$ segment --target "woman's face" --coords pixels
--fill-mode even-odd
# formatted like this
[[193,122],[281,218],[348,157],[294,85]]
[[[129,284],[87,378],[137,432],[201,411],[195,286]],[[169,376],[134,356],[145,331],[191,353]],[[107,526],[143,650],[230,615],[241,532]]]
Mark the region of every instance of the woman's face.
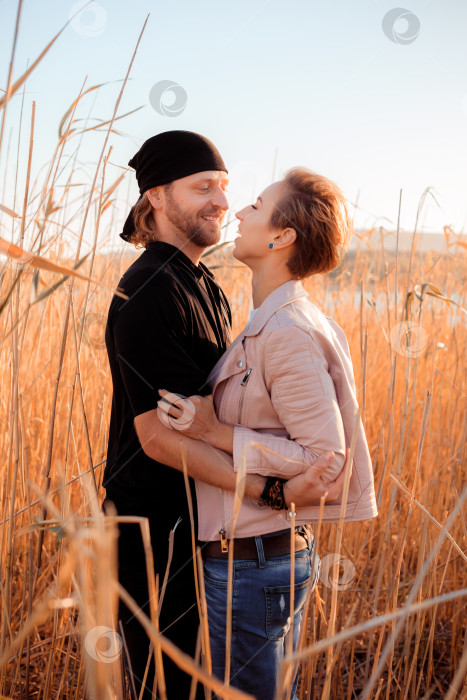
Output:
[[281,180],[270,185],[260,194],[255,203],[249,205],[237,212],[236,216],[240,221],[238,229],[240,236],[235,241],[233,256],[250,267],[254,267],[271,253],[269,246],[277,233],[270,226],[270,221],[273,210],[281,200],[284,193],[284,186]]

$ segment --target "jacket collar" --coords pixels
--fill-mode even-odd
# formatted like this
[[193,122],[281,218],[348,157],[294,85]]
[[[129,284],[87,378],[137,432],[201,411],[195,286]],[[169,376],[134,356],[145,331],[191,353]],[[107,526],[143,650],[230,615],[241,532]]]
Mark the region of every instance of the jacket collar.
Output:
[[274,313],[280,308],[300,298],[309,296],[299,280],[292,280],[285,283],[272,292],[258,309],[250,323],[237,337],[213,368],[207,380],[213,392],[221,381],[229,377],[240,373],[244,374],[247,368],[245,349],[243,343],[244,337],[253,336],[259,333]]
[[289,280],[271,292],[258,309],[248,326],[239,334],[244,337],[252,336],[258,334],[263,328],[272,315],[280,308],[302,297],[309,297],[308,293],[304,288],[300,280]]

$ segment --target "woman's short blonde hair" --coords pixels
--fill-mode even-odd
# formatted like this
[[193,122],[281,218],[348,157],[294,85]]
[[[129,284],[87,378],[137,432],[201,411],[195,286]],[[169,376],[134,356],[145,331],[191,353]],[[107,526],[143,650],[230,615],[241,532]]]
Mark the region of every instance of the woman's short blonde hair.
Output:
[[281,200],[272,213],[270,224],[273,229],[293,228],[297,234],[292,253],[287,263],[290,272],[301,279],[316,273],[326,273],[339,266],[352,234],[352,223],[347,200],[339,187],[329,179],[303,167],[297,167],[288,171],[283,180],[285,192]]

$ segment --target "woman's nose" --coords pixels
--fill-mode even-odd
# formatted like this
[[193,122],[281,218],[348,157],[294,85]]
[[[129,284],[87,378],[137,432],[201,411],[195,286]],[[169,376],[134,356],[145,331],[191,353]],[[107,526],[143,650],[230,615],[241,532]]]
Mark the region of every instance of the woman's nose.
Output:
[[235,213],[235,217],[239,219],[241,221],[244,217],[243,218],[243,213],[244,209],[242,209]]

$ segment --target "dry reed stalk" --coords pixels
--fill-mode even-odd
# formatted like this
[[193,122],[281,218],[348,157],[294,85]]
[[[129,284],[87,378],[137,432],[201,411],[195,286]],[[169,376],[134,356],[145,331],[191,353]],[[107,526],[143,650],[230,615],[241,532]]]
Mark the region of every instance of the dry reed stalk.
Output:
[[[211,676],[212,672],[212,661],[209,635],[208,614],[206,595],[205,590],[204,574],[201,550],[198,546],[196,551],[199,576],[199,583],[201,610],[200,623],[200,639],[204,641],[204,646],[205,650],[204,655],[205,659],[202,665],[206,667],[207,671]],[[206,688],[206,700],[210,700],[211,696],[211,691]],[[201,649],[203,648],[201,643]]]
[[[147,517],[118,515],[113,515],[109,514],[104,517],[123,523],[135,523],[139,525],[142,537],[145,559],[148,588],[150,615],[151,624],[153,625],[159,635],[159,616],[162,603],[159,599],[158,592],[158,578],[156,579],[154,567],[154,560],[150,534],[149,522]],[[155,682],[163,700],[166,700],[166,689],[161,648],[159,642],[159,636],[154,640],[152,640],[152,646],[149,652],[154,654],[155,668]],[[170,568],[171,559],[169,559],[166,571]],[[149,669],[147,665],[145,678]],[[95,499],[94,491],[91,498]]]
[[15,90],[12,84],[14,60],[15,55],[21,15],[22,7],[22,0],[19,0],[15,26],[15,30],[13,39],[11,56],[8,75],[7,88],[5,95],[0,101],[0,109],[3,107],[2,123],[0,129],[0,152],[2,146],[4,129],[6,121],[6,117],[8,104],[11,97],[18,88],[19,90],[19,85]]
[[[79,561],[81,565],[79,572],[81,588],[81,619],[84,624],[83,636],[86,643],[92,630],[91,625],[101,626],[112,630],[116,630],[118,601],[113,584],[117,577],[117,541],[118,533],[116,520],[101,512],[97,500],[92,481],[89,477],[84,483],[91,508],[90,526],[86,534],[91,537],[89,554],[84,550],[85,557],[82,556],[80,547]],[[93,663],[94,659],[87,653],[85,659],[87,670],[88,689],[92,697],[98,698],[115,697],[119,700],[123,700],[122,691],[121,667],[119,656],[111,663],[106,660]],[[84,557],[93,564],[94,576],[86,575],[86,563]]]
[[[316,532],[313,533],[314,539],[313,544],[312,567],[312,577],[310,578],[306,608],[304,612],[303,620],[298,647],[298,651],[305,647],[306,630],[306,624],[310,614],[311,594],[311,588],[314,582],[314,574],[316,567],[320,538],[320,534],[325,502],[325,496],[320,497],[320,508],[316,525]],[[314,676],[316,662],[314,658],[312,662],[307,664],[305,675],[304,686],[310,696],[312,691],[311,686],[312,679]],[[314,638],[316,634],[316,625],[315,616],[313,613],[311,617],[312,623],[312,629],[311,636]],[[315,599],[320,597],[316,586],[315,591]],[[281,674],[282,672],[282,664],[281,666]],[[284,686],[280,685],[281,689]]]
[[288,634],[289,635],[288,644],[288,653],[290,654],[293,650],[294,613],[295,599],[295,520],[296,514],[294,501],[290,505],[290,518],[291,516],[290,531],[290,626]]
[[[16,46],[16,42],[19,26],[22,4],[22,0],[19,0],[17,17],[15,30],[15,34],[12,51],[12,56],[10,62],[10,66],[7,91],[5,95],[0,98],[0,108],[5,110],[8,103],[11,98],[20,88],[50,49],[57,39],[76,15],[84,9],[81,6],[46,46],[36,59],[22,76],[11,85],[14,58]],[[89,3],[93,0],[89,0]]]
[[[287,635],[287,652],[290,656],[293,651],[294,616],[295,596],[295,518],[296,514],[295,509],[295,503],[291,502],[289,508],[289,513],[291,518],[290,541],[290,597],[289,614],[290,626]],[[288,690],[292,684],[292,674],[294,670],[294,666],[290,664],[286,665],[280,665],[278,676],[278,680],[276,696],[280,696]],[[305,619],[302,624],[305,625]],[[313,578],[313,573],[310,577]]]
[[[105,463],[105,459],[104,462],[101,462],[86,470],[69,480],[64,483],[63,486],[67,486],[72,484],[79,480],[104,463]],[[41,499],[37,498],[36,500],[30,501],[28,499],[28,505],[14,512],[12,517],[14,518],[28,511],[33,507],[41,503]],[[49,495],[54,495],[62,490],[62,486],[60,486],[50,491],[49,490]],[[0,522],[0,526],[10,521],[10,517],[9,516]]]
[[168,639],[160,633],[158,634],[148,618],[142,611],[133,599],[121,585],[116,583],[117,588],[120,596],[124,601],[128,608],[132,611],[151,639],[160,643],[163,652],[173,660],[178,665],[181,670],[195,678],[220,696],[226,700],[255,700],[252,696],[241,691],[231,686],[226,687],[223,682],[219,680],[214,676],[210,676],[200,667],[196,664],[192,658],[180,650]]
[[[397,477],[393,474],[389,474],[390,479],[397,484],[401,491],[409,498],[410,498],[411,504],[419,508],[441,532],[444,528],[434,517],[418,500],[413,497],[413,490],[412,494],[407,487],[403,485]],[[445,536],[451,543],[461,557],[467,562],[467,556],[450,534],[449,532],[445,532]]]
[[[162,700],[167,700],[167,696],[163,663],[163,659],[161,649],[159,644],[154,644],[152,641],[151,644],[142,687],[140,693],[140,700],[142,700],[146,679],[149,669],[149,661],[151,653],[151,645],[154,649],[155,667],[155,674],[153,688],[153,695],[155,695],[158,688]],[[160,608],[158,590],[159,592],[159,576],[157,575],[155,579],[154,593],[154,625],[156,632],[160,632],[159,624]],[[146,520],[148,534],[149,532],[149,524]],[[151,559],[152,557],[152,546],[151,548]]]
[[[345,516],[347,504],[350,481],[351,469],[348,469],[345,476],[344,484],[341,499],[340,516],[336,534],[335,549],[337,557],[339,557],[341,548]],[[334,666],[333,655],[333,647],[329,646],[327,652],[327,664],[328,668],[326,674],[325,682],[322,695],[322,700],[328,700],[331,686],[331,674]],[[359,407],[357,412],[350,445],[350,451],[345,455],[351,465],[352,464],[355,451],[356,440],[361,418],[361,408]],[[331,637],[334,635],[337,612],[337,586],[333,586],[331,597],[331,610],[329,624],[329,632]]]
[[[195,525],[191,492],[188,475],[185,446],[183,440],[180,441],[182,459],[183,473],[189,511],[191,532],[192,556],[193,569],[198,612],[201,625],[201,640],[202,658],[208,663],[207,670],[210,675],[212,672],[212,668],[210,651],[209,632],[207,626],[207,618],[204,624],[204,614],[207,609],[205,597],[203,602],[201,599],[200,588],[200,580],[203,576],[202,566],[199,570],[199,560],[197,554]],[[192,682],[192,692],[196,691],[196,683]],[[204,577],[203,579],[203,596],[204,594]]]
[[[122,653],[124,654],[128,664],[130,671],[130,677],[132,692],[133,693],[132,698],[136,697],[136,690],[132,671],[131,666],[131,662],[128,648],[121,620],[119,620],[119,628],[120,634],[122,641],[123,649]],[[143,679],[143,684],[144,686],[145,679]]]
[[403,623],[407,617],[434,606],[460,598],[467,597],[467,588],[463,588],[449,593],[443,594],[434,598],[411,604],[393,612],[371,618],[365,622],[340,631],[336,633],[332,636],[318,641],[303,649],[299,652],[295,652],[291,657],[287,656],[284,661],[287,663],[305,661],[312,655],[326,650],[330,643],[339,644],[367,631],[390,623],[394,620],[402,620]]
[[[201,636],[202,632],[201,627],[199,627],[197,637],[195,651],[195,656],[194,658],[196,663],[200,663],[199,662],[201,655]],[[190,687],[189,700],[195,700],[198,683],[196,678],[193,677],[191,683]],[[204,690],[206,691],[206,687]]]
[[[72,278],[68,295],[63,328],[61,343],[59,363],[55,383],[55,393],[54,397],[50,424],[48,457],[44,471],[45,481],[45,486],[44,495],[47,495],[50,485],[50,478],[51,464],[54,430],[54,422],[59,384],[61,375],[67,335],[67,329],[70,312],[71,301],[71,297],[73,286],[73,278]],[[91,187],[88,203],[84,213],[76,255],[78,260],[81,241],[84,233],[84,230],[100,166],[104,156],[108,141],[120,102],[129,77],[138,48],[148,20],[148,16],[144,23],[138,39],[124,80],[121,89],[117,98],[101,152],[98,158],[95,172]],[[39,570],[41,560],[43,537],[40,536],[38,547],[37,564]],[[45,510],[42,515],[42,519],[45,519]]]
[[[48,618],[51,612],[56,609],[64,609],[72,607],[76,604],[76,601],[70,597],[62,598],[70,581],[73,577],[74,565],[73,556],[69,556],[65,561],[59,571],[56,584],[46,594],[43,601],[37,606],[26,622],[24,627],[12,641],[9,648],[0,656],[0,668],[4,667],[8,660],[9,654],[14,653],[18,649],[34,628],[41,624],[41,622]],[[54,504],[49,499],[47,504],[50,511],[56,514],[56,520],[51,522],[59,522],[70,537],[70,542],[73,555],[76,553],[75,526],[72,520],[68,521],[64,521],[59,517],[60,515]],[[16,535],[18,536],[29,531],[32,526],[28,526],[17,531]],[[33,483],[32,487],[38,490]],[[48,522],[43,525],[50,525]]]
[[247,444],[243,450],[236,474],[236,485],[234,495],[233,511],[230,536],[229,540],[228,563],[227,609],[226,610],[226,634],[225,657],[225,668],[224,681],[226,686],[230,686],[231,650],[232,626],[232,610],[233,588],[233,567],[234,541],[236,525],[238,517],[243,500],[245,488],[246,470],[246,463],[245,459]]
[[[8,475],[10,510],[10,519],[8,529],[4,588],[3,594],[5,603],[10,609],[11,581],[11,571],[13,563],[13,520],[11,516],[14,511],[20,452],[19,437],[20,432],[19,421],[19,407],[18,384],[19,371],[18,344],[18,335],[15,330],[12,339],[13,369],[12,378],[12,415],[14,430],[14,455],[12,469]],[[32,106],[27,171],[21,223],[21,241],[24,236],[26,213],[30,181],[34,134],[35,114],[35,101]],[[19,313],[20,301],[20,283],[16,287],[16,298],[11,310],[13,317]],[[3,650],[5,644],[7,619],[5,615],[2,624],[0,642],[0,651]],[[7,631],[11,639],[11,630]],[[18,22],[19,18],[20,6],[18,12]]]
[[164,576],[159,602],[159,611],[162,606],[164,598],[168,583],[168,579],[172,560],[173,556],[175,531],[180,521],[179,518],[169,533],[168,552],[166,571],[164,572]]
[[[467,694],[467,645],[464,650],[454,677],[447,694],[445,700],[456,700],[457,696],[465,698]],[[461,696],[458,690],[461,686],[461,683],[463,692]]]
[[[73,406],[76,384],[77,382],[79,390],[80,404],[89,462],[91,467],[93,463],[92,450],[84,401],[80,370],[79,353],[79,346],[76,329],[73,301],[71,301],[72,336],[74,341],[73,345],[75,353],[75,359],[76,365],[74,381],[72,385],[70,401],[70,405],[68,413],[68,421],[65,440],[66,444],[65,454],[64,475],[65,481],[67,477],[68,455],[68,451],[69,441],[71,433],[72,423]],[[98,491],[98,486],[95,477],[94,469],[90,469],[96,495]]]
[[[79,334],[79,338],[77,341],[73,313],[72,318],[73,322],[76,358],[76,364],[75,375],[71,389],[69,419],[67,429],[67,442],[71,427],[71,420],[76,384],[78,384],[80,402],[83,424],[85,430],[89,464],[93,465],[93,459],[91,442],[89,434],[84,401],[83,390],[80,375],[80,368],[79,357],[85,325],[82,322]],[[90,276],[92,276],[100,222],[100,217],[106,202],[120,181],[123,176],[123,174],[105,194],[104,191],[105,173],[107,164],[111,152],[110,148],[108,155],[104,160],[98,210],[95,226],[95,235],[91,253],[90,266]],[[85,296],[83,302],[83,313],[84,315],[89,297],[90,285],[89,279],[86,287]],[[71,294],[71,311],[73,312],[73,301]],[[97,494],[98,488],[94,478],[94,485]],[[94,477],[94,470],[91,475]]]
[[[467,497],[467,487],[465,487],[457,503],[447,521],[435,544],[424,563],[416,579],[405,604],[403,610],[408,608],[418,593],[430,565],[442,544],[445,536],[455,519],[463,504]],[[376,681],[380,675],[391,648],[402,627],[403,621],[402,616],[397,622],[387,642],[377,666],[374,670],[362,694],[361,700],[367,700]]]

